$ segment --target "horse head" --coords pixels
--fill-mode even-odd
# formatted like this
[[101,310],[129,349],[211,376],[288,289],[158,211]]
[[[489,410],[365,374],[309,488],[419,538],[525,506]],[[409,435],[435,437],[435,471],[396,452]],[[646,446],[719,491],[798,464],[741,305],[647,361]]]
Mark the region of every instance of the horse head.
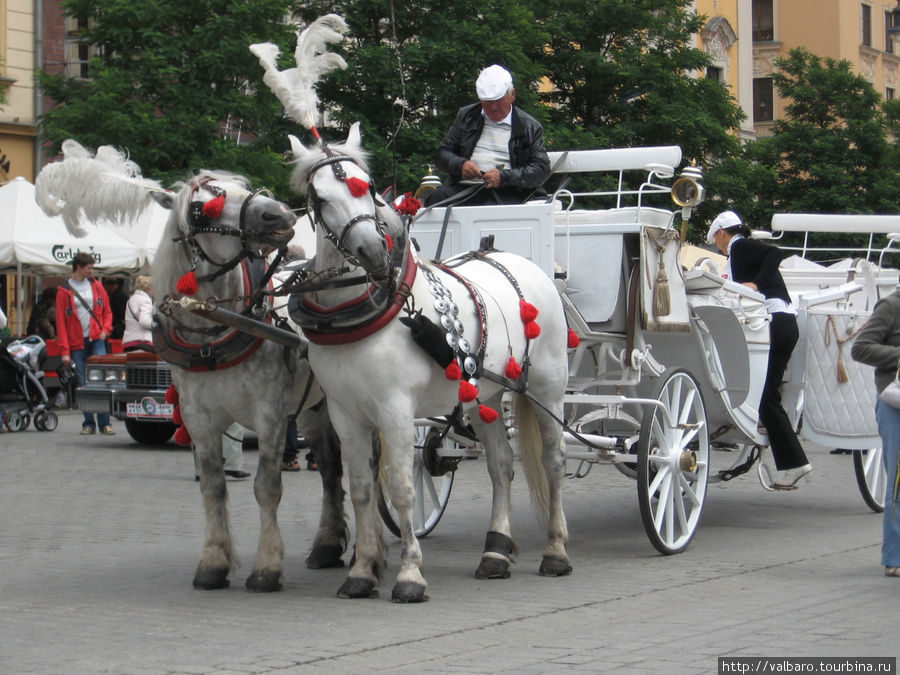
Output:
[[[322,143],[321,147],[307,148],[296,137],[290,137],[296,164],[292,174],[292,185],[299,194],[306,193],[314,226],[319,228],[318,239],[327,241],[347,260],[362,267],[370,276],[383,277],[391,271],[389,251],[392,244],[388,232],[390,226],[385,218],[386,205],[376,193],[366,165],[366,154],[362,148],[358,122],[352,126],[344,144],[333,146]],[[317,250],[320,255],[325,247],[319,246]]]

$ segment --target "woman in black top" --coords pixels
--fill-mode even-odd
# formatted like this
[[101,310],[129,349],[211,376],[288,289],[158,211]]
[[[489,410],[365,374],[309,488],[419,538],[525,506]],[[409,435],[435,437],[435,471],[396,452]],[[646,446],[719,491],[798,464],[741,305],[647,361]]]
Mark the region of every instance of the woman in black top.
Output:
[[798,481],[812,470],[789,417],[782,406],[780,389],[783,376],[799,336],[796,314],[779,268],[783,256],[778,248],[750,238],[750,231],[734,211],[724,211],[714,220],[708,232],[707,241],[716,245],[728,257],[726,277],[765,295],[767,308],[771,316],[770,331],[770,346],[767,376],[760,402],[759,414],[768,434],[776,471],[763,464],[774,489],[795,489]]

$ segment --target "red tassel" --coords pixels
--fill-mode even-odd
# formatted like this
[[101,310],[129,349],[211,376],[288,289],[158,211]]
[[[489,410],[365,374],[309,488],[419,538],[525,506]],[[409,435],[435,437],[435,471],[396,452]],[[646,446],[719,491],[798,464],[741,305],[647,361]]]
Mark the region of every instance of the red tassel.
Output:
[[446,367],[445,371],[445,375],[447,379],[452,380],[457,380],[461,379],[462,373],[461,369],[457,361],[454,360]]
[[479,408],[479,416],[483,422],[490,424],[497,420],[499,416],[497,411],[483,404],[481,404]]
[[173,411],[172,422],[178,426],[183,426],[184,422],[180,410],[180,406],[176,405]]
[[390,252],[393,248],[394,244],[392,237],[389,234],[385,233],[385,237],[387,246],[387,250]]
[[536,338],[541,334],[541,329],[539,325],[536,321],[530,321],[525,324],[524,330],[526,338],[531,340]]
[[469,381],[465,380],[460,383],[459,392],[459,400],[462,402],[472,402],[478,395],[478,388],[472,385]]
[[535,306],[523,299],[520,299],[520,316],[523,323],[527,323],[536,319],[539,312]]
[[521,366],[519,365],[514,357],[510,357],[510,358],[506,366],[505,372],[506,378],[514,380],[519,378],[523,372]]
[[191,445],[192,440],[190,435],[184,426],[179,426],[174,435],[174,439],[175,443],[181,446],[187,446]]
[[179,294],[187,296],[192,296],[198,292],[199,286],[196,276],[193,270],[190,270],[179,279],[176,286],[176,289]]
[[413,196],[411,192],[406,192],[399,204],[395,206],[395,209],[398,214],[403,215],[414,216],[421,207],[421,201]]
[[169,404],[177,405],[179,401],[179,396],[174,384],[170,384],[170,385],[166,392],[165,397],[165,402]]
[[579,346],[580,342],[580,338],[572,328],[568,329],[567,342],[567,347],[571,349]]
[[225,203],[225,195],[219,195],[204,204],[202,210],[203,215],[209,218],[217,218],[222,215]]
[[345,181],[352,196],[358,198],[363,196],[370,190],[370,184],[367,182],[355,177],[349,177]]

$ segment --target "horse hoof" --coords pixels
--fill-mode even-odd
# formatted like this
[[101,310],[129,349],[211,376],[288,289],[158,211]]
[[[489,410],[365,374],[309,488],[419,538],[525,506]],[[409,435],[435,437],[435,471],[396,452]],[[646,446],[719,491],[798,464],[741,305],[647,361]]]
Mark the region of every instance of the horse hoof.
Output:
[[489,557],[483,557],[475,574],[476,579],[509,579],[511,575],[509,562],[504,559]]
[[281,591],[283,587],[281,580],[281,572],[273,570],[259,570],[251,573],[245,583],[246,590],[254,592],[264,593]]
[[425,585],[412,582],[397,582],[392,591],[391,601],[395,603],[419,603],[427,601],[429,598],[425,593],[426,587]]
[[369,579],[348,577],[339,589],[336,595],[340,598],[347,599],[368,598],[370,599],[379,597],[379,593],[375,586],[375,582]]
[[550,556],[544,556],[539,569],[539,576],[556,577],[565,576],[571,574],[572,568],[567,559]]
[[228,578],[229,568],[208,568],[206,569],[198,569],[193,580],[193,587],[202,590],[213,590],[227,588],[231,585]]
[[339,546],[326,546],[318,548],[314,548],[305,561],[306,567],[312,569],[337,568],[344,567],[345,564],[341,557],[343,553],[343,548]]

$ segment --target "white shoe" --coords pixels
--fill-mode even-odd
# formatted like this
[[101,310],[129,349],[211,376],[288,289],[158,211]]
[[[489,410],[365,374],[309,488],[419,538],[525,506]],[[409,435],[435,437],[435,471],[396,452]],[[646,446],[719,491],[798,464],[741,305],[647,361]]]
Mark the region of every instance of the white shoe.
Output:
[[900,577],[900,567],[885,566],[885,576]]
[[806,482],[810,482],[811,478],[809,476],[812,470],[811,464],[808,464],[795,468],[777,472],[775,476],[774,485],[775,489],[782,490],[790,490],[797,489],[797,484],[804,476]]

